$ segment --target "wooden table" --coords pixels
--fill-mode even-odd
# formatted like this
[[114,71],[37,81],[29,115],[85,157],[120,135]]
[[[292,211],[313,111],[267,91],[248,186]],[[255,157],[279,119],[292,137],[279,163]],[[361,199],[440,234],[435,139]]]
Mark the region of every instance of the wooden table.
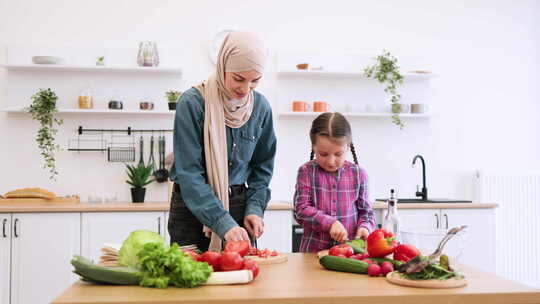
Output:
[[465,268],[469,284],[465,287],[453,289],[423,289],[397,286],[389,283],[383,277],[373,278],[364,275],[336,272],[323,269],[319,264],[315,254],[306,254],[294,253],[289,255],[288,263],[261,266],[261,273],[254,282],[244,285],[218,286],[205,286],[192,289],[167,288],[163,290],[133,286],[102,286],[76,282],[55,300],[52,304],[83,303],[200,303],[313,303],[334,303],[338,304],[353,303],[397,303],[401,304],[444,303],[474,304],[493,303],[540,303],[540,291],[519,284],[487,273]]

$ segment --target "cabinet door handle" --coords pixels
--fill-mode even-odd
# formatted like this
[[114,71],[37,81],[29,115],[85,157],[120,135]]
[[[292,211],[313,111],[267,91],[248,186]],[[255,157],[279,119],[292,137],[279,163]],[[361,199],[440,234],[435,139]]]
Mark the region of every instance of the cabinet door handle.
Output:
[[447,230],[449,226],[448,223],[448,215],[446,214],[444,214],[446,224],[446,228]]
[[435,214],[436,220],[436,228],[438,229],[440,225],[439,224],[439,219],[438,214]]
[[158,217],[158,234],[161,234],[161,217]]
[[19,220],[16,218],[14,222],[14,236],[17,237],[19,236],[17,230],[17,224]]
[[7,239],[6,230],[7,219],[3,219],[3,226],[2,230],[3,232],[3,236],[5,239],[6,237]]

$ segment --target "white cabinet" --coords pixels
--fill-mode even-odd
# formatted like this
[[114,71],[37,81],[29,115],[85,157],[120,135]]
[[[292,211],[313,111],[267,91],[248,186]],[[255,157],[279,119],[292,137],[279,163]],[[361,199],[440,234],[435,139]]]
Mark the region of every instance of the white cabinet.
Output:
[[0,303],[9,303],[10,299],[10,287],[11,257],[11,214],[0,214],[0,220],[2,227],[0,238]]
[[264,215],[265,230],[263,234],[257,242],[258,248],[262,249],[266,248],[280,252],[292,252],[292,210],[267,210]]
[[137,230],[149,230],[157,232],[164,236],[166,231],[164,212],[108,212],[82,213],[82,229],[81,233],[82,255],[97,262],[101,254],[100,250],[104,243],[117,244],[122,244],[131,232]]
[[72,272],[70,261],[74,255],[80,254],[80,213],[13,213],[12,218],[11,257],[12,261],[11,274],[11,304],[30,304],[49,303],[78,278]]
[[458,226],[467,225],[467,231],[465,241],[465,248],[459,262],[489,272],[495,272],[495,252],[494,248],[495,236],[495,216],[494,209],[490,208],[484,208],[480,209],[400,209],[398,212],[400,219],[401,230],[412,230],[433,229],[437,228],[444,229],[452,228]]

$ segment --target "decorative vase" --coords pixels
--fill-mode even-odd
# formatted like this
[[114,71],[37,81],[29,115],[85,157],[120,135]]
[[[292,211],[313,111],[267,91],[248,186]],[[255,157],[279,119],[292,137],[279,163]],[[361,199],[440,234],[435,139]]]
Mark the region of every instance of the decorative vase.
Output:
[[168,106],[169,110],[176,110],[176,107],[177,103],[175,102],[168,102]]
[[146,188],[138,187],[136,188],[131,188],[132,202],[135,203],[143,203],[145,198],[145,194]]

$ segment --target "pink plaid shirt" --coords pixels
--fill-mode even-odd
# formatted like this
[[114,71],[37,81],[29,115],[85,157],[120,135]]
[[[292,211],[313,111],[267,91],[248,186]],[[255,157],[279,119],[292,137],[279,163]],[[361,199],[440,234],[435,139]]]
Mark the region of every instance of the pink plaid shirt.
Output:
[[376,226],[374,214],[368,195],[368,179],[367,172],[356,164],[346,161],[336,174],[325,171],[314,160],[306,163],[299,168],[294,198],[295,218],[298,223],[303,226],[304,231],[300,246],[300,252],[316,252],[330,247],[333,241],[330,236],[330,228],[335,220],[339,220],[347,230],[349,239],[354,239],[358,227],[365,227],[371,232]]

